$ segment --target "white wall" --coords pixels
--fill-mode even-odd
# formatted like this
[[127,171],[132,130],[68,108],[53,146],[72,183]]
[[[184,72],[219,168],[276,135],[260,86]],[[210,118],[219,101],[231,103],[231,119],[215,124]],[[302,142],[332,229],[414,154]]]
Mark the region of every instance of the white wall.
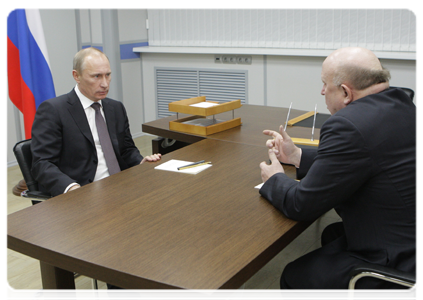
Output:
[[416,60],[397,60],[381,59],[381,64],[391,72],[391,78],[390,85],[400,87],[407,87],[413,89],[415,93],[414,103],[416,103],[417,93],[416,70]]
[[303,110],[312,111],[317,103],[317,111],[321,113],[328,113],[325,103],[324,98],[320,93],[322,87],[321,76],[321,66],[324,58],[318,57],[304,57],[282,56],[268,56],[267,61],[267,80],[268,98],[267,102],[268,106],[288,107],[292,101],[292,108]]
[[[289,107],[291,101],[295,109],[312,111],[317,103],[317,111],[321,113],[328,113],[324,98],[320,93],[322,88],[321,73],[321,66],[325,57],[282,56],[270,55],[265,57],[258,55],[252,56],[252,65],[214,64],[214,54],[174,54],[142,53],[142,58],[145,116],[145,122],[155,120],[157,113],[156,108],[155,67],[205,68],[224,69],[240,69],[248,71],[248,104],[282,107]],[[416,93],[416,64],[414,60],[402,60],[382,59],[382,64],[391,71],[391,85],[412,88]]]
[[[320,74],[323,57],[304,57],[267,55],[252,55],[252,65],[215,64],[213,54],[169,54],[143,53],[140,58],[121,60],[122,74],[123,99],[117,99],[123,101],[127,110],[133,137],[142,136],[141,125],[156,118],[154,67],[169,67],[227,69],[240,69],[248,71],[248,104],[279,106],[288,106],[292,101],[294,109],[313,110],[316,103],[318,107],[318,111],[328,113],[323,98],[320,94],[321,85]],[[70,9],[62,10],[41,10],[41,14],[55,87],[57,95],[69,92],[75,84],[71,75],[73,55],[78,51],[78,42],[85,44],[102,44],[100,10],[80,10],[81,16],[81,24],[76,24],[75,10]],[[119,34],[121,44],[136,42],[146,42],[148,38],[145,23],[147,16],[147,10],[118,10]],[[409,87],[416,91],[416,60],[399,60],[383,59],[382,63],[391,71],[392,76],[391,85]],[[15,126],[14,106],[8,98],[7,111],[8,142],[7,149],[7,160],[9,165],[13,164],[15,160],[12,150],[13,145],[18,141]],[[77,29],[79,25],[81,29],[81,41],[78,41]]]
[[[131,133],[134,138],[143,135],[141,126],[144,122],[144,109],[142,92],[143,91],[141,58],[136,58],[134,59],[126,59],[121,61],[123,99],[121,99],[125,106],[130,124]],[[125,44],[135,42],[147,42],[148,40],[146,25],[147,14],[147,10],[133,9],[129,10],[123,9],[118,11],[119,33],[120,44]]]
[[263,96],[264,92],[263,83],[263,56],[253,56],[252,65],[223,64],[216,64],[214,61],[214,55],[209,54],[205,55],[199,54],[158,54],[142,53],[143,79],[144,92],[143,95],[144,101],[145,113],[144,117],[146,122],[155,120],[157,115],[156,100],[155,77],[155,67],[168,67],[191,68],[223,69],[240,70],[248,70],[248,100],[250,104],[254,104],[263,105],[264,101]]
[[78,50],[77,45],[75,10],[40,10],[41,17],[46,41],[56,94],[59,95],[70,92],[74,86],[75,82],[72,76],[72,71],[73,57]]
[[120,42],[127,42],[143,40],[147,41],[148,38],[146,26],[147,10],[143,9],[118,9],[119,29]]
[[124,103],[127,113],[130,126],[131,133],[133,138],[138,137],[142,135],[142,129],[141,127],[144,122],[144,111],[143,104],[142,91],[141,62],[139,61],[125,62],[122,63],[122,80],[123,98],[122,102]]

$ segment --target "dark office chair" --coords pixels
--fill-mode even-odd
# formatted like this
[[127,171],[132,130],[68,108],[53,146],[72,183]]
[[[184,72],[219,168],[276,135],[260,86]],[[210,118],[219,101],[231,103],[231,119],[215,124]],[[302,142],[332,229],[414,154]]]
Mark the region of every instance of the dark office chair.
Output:
[[23,191],[20,195],[25,198],[32,199],[32,204],[36,204],[52,197],[48,194],[44,193],[39,190],[37,181],[33,177],[31,173],[32,161],[31,143],[31,139],[27,139],[19,142],[14,146],[13,151],[27,186],[27,190]]
[[[352,270],[351,274],[351,279],[349,283],[349,289],[354,289],[356,283],[360,278],[367,277],[371,277],[390,282],[411,288],[415,285],[416,279],[415,274],[412,274],[387,267],[366,263],[365,265],[364,263]],[[391,87],[388,89],[400,88],[413,100],[414,96],[414,92],[412,89],[400,87]]]
[[409,88],[399,87],[395,87],[392,86],[388,88],[391,89],[397,88],[401,89],[409,96],[412,101],[413,101],[414,96],[414,92],[413,90]]
[[[13,149],[13,153],[14,153],[20,169],[24,178],[26,185],[28,189],[22,192],[21,196],[25,198],[31,199],[33,205],[42,202],[52,197],[50,195],[42,192],[38,189],[38,183],[32,175],[31,171],[32,163],[31,140],[30,139],[18,142]],[[97,280],[93,279],[92,281],[93,291],[93,299],[98,300],[98,289]],[[45,294],[41,288],[32,295],[32,300],[36,300]],[[75,273],[75,277],[79,277],[79,274]]]
[[367,277],[371,277],[390,282],[403,286],[411,288],[415,285],[416,279],[415,274],[408,273],[391,268],[373,264],[364,263],[352,270],[351,274],[351,278],[349,284],[349,289],[354,289],[356,283],[360,278]]

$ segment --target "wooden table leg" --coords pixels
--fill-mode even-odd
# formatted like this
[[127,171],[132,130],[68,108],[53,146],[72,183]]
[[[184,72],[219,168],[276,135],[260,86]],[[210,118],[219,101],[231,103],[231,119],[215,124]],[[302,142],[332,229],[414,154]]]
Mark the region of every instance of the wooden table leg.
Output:
[[40,261],[40,265],[42,281],[43,289],[75,289],[74,273],[53,266],[44,262]]

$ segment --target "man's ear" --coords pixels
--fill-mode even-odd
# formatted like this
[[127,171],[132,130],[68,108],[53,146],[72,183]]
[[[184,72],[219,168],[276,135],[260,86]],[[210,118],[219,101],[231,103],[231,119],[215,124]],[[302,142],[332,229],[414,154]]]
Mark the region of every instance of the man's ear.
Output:
[[341,87],[343,91],[344,95],[344,99],[343,102],[345,106],[346,106],[351,103],[354,99],[353,98],[353,94],[352,90],[348,85],[344,84],[342,84]]
[[72,75],[75,81],[78,83],[80,82],[78,72],[75,70],[73,70],[72,73]]

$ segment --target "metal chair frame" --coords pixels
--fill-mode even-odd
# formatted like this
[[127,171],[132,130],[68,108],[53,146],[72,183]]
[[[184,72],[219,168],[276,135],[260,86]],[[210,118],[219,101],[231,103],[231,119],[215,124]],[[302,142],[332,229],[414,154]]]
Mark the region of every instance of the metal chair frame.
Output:
[[380,265],[369,263],[364,262],[357,266],[352,270],[350,274],[351,278],[350,279],[348,289],[354,289],[356,284],[359,279],[367,277],[377,278],[378,279],[393,283],[410,288],[414,286],[416,281],[416,277],[415,274]]

